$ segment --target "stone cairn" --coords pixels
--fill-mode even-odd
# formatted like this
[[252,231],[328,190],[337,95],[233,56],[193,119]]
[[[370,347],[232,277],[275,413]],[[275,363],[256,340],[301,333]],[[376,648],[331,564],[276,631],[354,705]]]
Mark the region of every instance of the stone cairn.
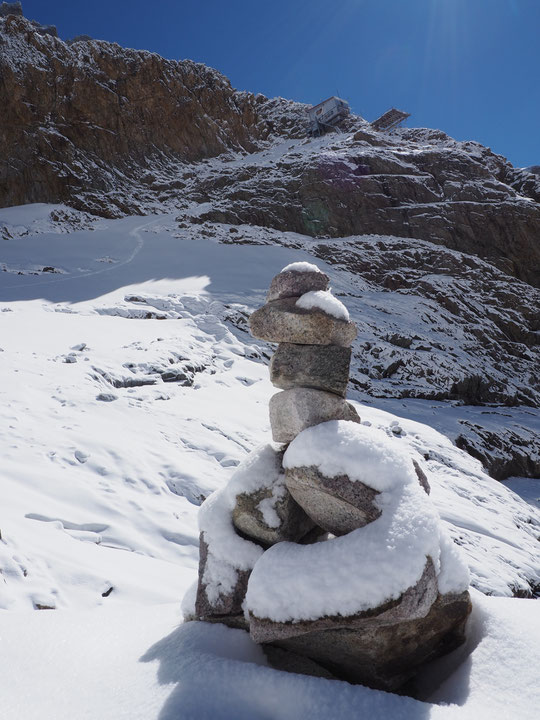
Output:
[[[270,399],[270,420],[274,442],[255,450],[237,470],[226,487],[212,495],[202,506],[199,517],[201,531],[199,577],[194,611],[187,618],[220,623],[248,630],[254,640],[262,645],[271,664],[277,668],[345,680],[387,690],[403,690],[417,669],[428,661],[457,647],[464,639],[464,627],[471,606],[467,588],[440,592],[434,561],[427,556],[422,577],[397,598],[360,612],[283,622],[257,616],[249,606],[249,580],[255,566],[275,550],[281,541],[306,545],[353,533],[377,519],[382,514],[375,501],[379,493],[367,484],[352,481],[347,475],[327,477],[315,466],[283,468],[283,456],[290,443],[306,429],[335,420],[361,423],[355,408],[345,400],[352,344],[357,332],[344,307],[328,290],[329,277],[310,263],[293,263],[282,270],[272,281],[265,305],[251,315],[250,326],[253,337],[279,344],[270,364],[271,382],[281,390]],[[430,485],[417,463],[410,462],[414,485],[426,503]],[[277,586],[282,581],[279,576],[271,579]]]

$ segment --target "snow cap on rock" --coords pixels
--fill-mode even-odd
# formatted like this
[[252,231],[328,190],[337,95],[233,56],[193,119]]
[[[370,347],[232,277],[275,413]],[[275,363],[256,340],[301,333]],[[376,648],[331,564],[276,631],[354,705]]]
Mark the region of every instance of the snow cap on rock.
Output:
[[340,320],[349,321],[349,312],[343,303],[339,300],[329,291],[310,291],[305,293],[297,300],[296,305],[301,308],[306,309],[319,309],[326,313],[335,317]]
[[279,274],[290,271],[303,272],[316,272],[323,273],[315,264],[304,261],[299,261],[288,264],[284,267]]
[[347,475],[351,481],[359,481],[379,492],[387,491],[409,482],[419,483],[410,455],[397,440],[377,428],[343,420],[334,420],[307,428],[297,436],[286,451],[283,462],[284,468],[305,467],[315,466],[324,475],[328,477]]
[[267,296],[267,302],[284,298],[293,297],[298,297],[309,291],[326,290],[329,282],[329,277],[316,266],[307,262],[296,262],[288,265],[272,279]]

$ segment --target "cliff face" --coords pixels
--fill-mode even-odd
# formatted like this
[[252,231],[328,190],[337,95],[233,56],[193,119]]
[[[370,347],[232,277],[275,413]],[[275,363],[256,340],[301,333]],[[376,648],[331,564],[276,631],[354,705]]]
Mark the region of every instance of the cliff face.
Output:
[[10,15],[0,19],[0,142],[4,150],[0,159],[0,205],[5,206],[43,201],[65,201],[75,206],[107,214],[136,210],[122,199],[122,192],[141,184],[141,170],[166,167],[174,161],[190,162],[217,155],[227,150],[254,149],[253,139],[265,134],[266,126],[255,127],[259,120],[253,96],[234,92],[226,78],[216,71],[190,61],[169,61],[149,52],[128,50],[107,42],[83,40],[68,44],[49,34],[44,34],[24,17]]
[[272,164],[262,168],[257,158],[248,168],[249,161],[238,171],[226,168],[200,181],[197,188],[201,198],[213,204],[203,218],[234,223],[255,223],[284,231],[289,230],[318,237],[337,237],[364,234],[381,234],[422,239],[488,259],[506,272],[533,284],[540,285],[540,205],[534,200],[538,178],[524,171],[517,171],[502,158],[479,144],[456,142],[440,131],[418,130],[399,130],[390,135],[376,132],[367,123],[360,130],[336,137],[334,142],[323,147],[312,141],[313,153],[295,151],[283,152]]

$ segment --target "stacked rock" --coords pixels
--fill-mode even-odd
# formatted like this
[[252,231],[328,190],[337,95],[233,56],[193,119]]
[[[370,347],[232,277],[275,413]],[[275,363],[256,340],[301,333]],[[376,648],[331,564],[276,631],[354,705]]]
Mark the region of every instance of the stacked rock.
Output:
[[254,337],[279,344],[270,366],[271,382],[281,390],[270,399],[270,418],[274,442],[257,448],[235,472],[228,485],[208,498],[200,509],[200,563],[195,607],[188,618],[223,623],[248,630],[254,640],[263,646],[271,664],[283,669],[338,678],[388,690],[401,690],[422,664],[455,648],[464,640],[464,627],[470,608],[467,571],[451,541],[445,535],[430,498],[426,475],[393,433],[361,424],[355,409],[345,398],[355,328],[344,306],[328,290],[328,276],[309,263],[295,263],[284,268],[272,282],[265,306],[253,313],[249,322]]
[[357,411],[344,399],[348,382],[352,343],[357,334],[356,327],[350,320],[345,306],[328,291],[329,277],[314,265],[306,262],[299,262],[286,266],[272,281],[265,306],[253,313],[250,319],[250,328],[254,337],[279,344],[270,364],[270,377],[273,384],[283,390],[270,399],[270,420],[274,442],[289,443],[305,428],[330,420],[344,419],[359,422]]

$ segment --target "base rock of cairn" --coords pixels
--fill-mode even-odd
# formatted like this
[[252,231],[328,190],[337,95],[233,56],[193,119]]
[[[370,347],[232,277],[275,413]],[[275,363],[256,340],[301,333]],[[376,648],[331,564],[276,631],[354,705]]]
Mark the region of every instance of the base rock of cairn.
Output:
[[399,692],[423,665],[462,644],[470,605],[467,570],[456,547],[446,535],[429,496],[429,482],[419,462],[404,449],[398,436],[361,423],[355,408],[345,400],[352,344],[357,332],[344,306],[328,290],[329,277],[309,262],[288,265],[272,281],[265,306],[251,315],[250,326],[254,337],[279,344],[270,367],[271,381],[282,390],[270,399],[270,419],[274,444],[263,445],[251,453],[225,486],[205,501],[199,514],[201,552],[196,601],[190,617],[246,629],[265,649],[270,663],[281,669],[341,679]]

